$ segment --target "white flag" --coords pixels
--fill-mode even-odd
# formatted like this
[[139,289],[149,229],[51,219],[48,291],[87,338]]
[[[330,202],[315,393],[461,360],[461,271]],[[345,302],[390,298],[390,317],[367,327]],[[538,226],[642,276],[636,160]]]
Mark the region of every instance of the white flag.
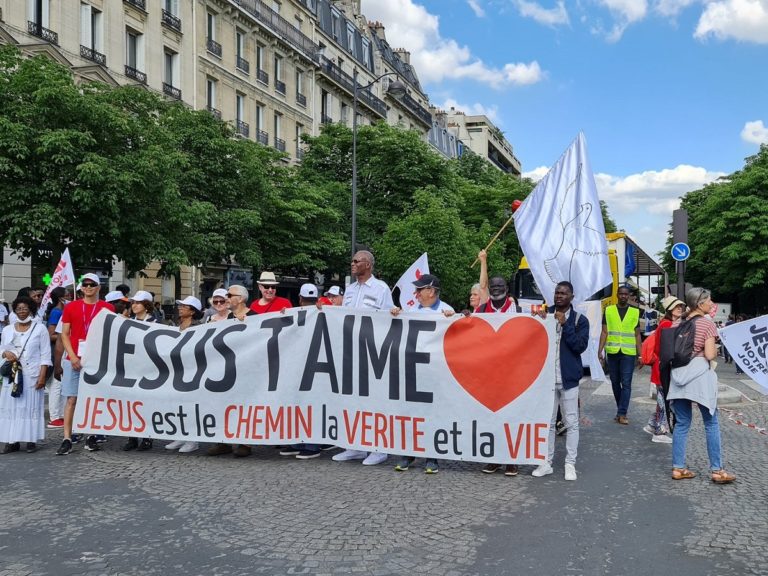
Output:
[[598,194],[589,162],[583,132],[575,140],[514,214],[515,226],[520,244],[535,280],[547,303],[553,304],[555,287],[559,281],[570,281],[574,287],[574,305],[584,301],[612,282],[607,245]]
[[768,315],[764,315],[757,318],[732,324],[719,330],[720,339],[739,367],[751,378],[763,387],[764,393],[768,393]]
[[54,288],[62,286],[75,285],[75,275],[68,248],[66,248],[63,253],[53,275],[41,302],[41,310],[45,310],[51,299],[51,293]]
[[411,265],[401,277],[396,284],[400,291],[400,306],[404,311],[408,311],[417,307],[418,303],[415,298],[415,289],[413,282],[419,278],[424,274],[429,274],[429,269],[427,253],[425,252]]

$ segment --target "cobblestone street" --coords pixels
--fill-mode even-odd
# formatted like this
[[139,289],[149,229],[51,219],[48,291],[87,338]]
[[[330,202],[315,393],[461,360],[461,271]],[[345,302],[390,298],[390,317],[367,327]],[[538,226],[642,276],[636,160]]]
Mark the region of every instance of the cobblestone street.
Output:
[[766,399],[739,380],[732,366],[720,366],[721,382],[740,390],[747,398],[731,412],[720,411],[725,466],[739,476],[735,485],[717,486],[709,480],[701,419],[697,417],[690,437],[688,465],[700,475],[691,481],[672,482],[670,445],[654,444],[642,429],[653,406],[648,395],[647,370],[636,375],[629,427],[615,424],[610,385],[588,381],[581,386],[582,426],[577,483],[563,481],[562,439],[558,439],[555,474],[544,478],[530,477],[531,467],[522,467],[519,477],[481,474],[479,463],[443,463],[438,476],[425,475],[419,465],[403,473],[393,471],[394,461],[374,467],[332,462],[328,451],[319,459],[304,461],[279,456],[273,447],[258,447],[250,458],[167,453],[160,444],[144,454],[121,452],[122,439],[113,438],[98,452],[86,453],[80,444],[69,457],[53,456],[62,434],[56,430],[39,453],[0,455],[0,477],[3,487],[0,516],[0,576],[85,574],[89,575],[360,574],[377,575],[423,573],[451,575],[521,574],[644,575],[657,570],[676,575],[763,575],[768,573],[768,524],[765,519],[768,485],[765,476],[768,436],[736,421],[766,426]]

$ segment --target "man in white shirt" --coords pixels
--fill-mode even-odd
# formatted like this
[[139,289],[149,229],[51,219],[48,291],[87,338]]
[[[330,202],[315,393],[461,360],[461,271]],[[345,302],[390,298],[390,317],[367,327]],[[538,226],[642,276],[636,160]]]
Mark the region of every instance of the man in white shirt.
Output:
[[[385,282],[379,280],[373,276],[375,261],[373,253],[363,250],[357,252],[353,257],[351,263],[351,274],[356,280],[348,286],[344,295],[343,306],[347,307],[378,310],[391,310],[394,306],[390,289]],[[348,449],[332,457],[334,461],[363,460],[363,465],[375,465],[386,461],[388,455],[383,453],[361,451]]]

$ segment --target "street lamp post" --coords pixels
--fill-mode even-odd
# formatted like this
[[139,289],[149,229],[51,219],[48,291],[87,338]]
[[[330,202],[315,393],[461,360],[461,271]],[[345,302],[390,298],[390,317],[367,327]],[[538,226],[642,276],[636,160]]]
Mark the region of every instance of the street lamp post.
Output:
[[[352,197],[352,209],[351,258],[356,253],[357,205],[357,115],[358,96],[359,90],[365,90],[371,87],[375,83],[387,76],[396,75],[393,71],[380,75],[365,86],[359,87],[357,82],[358,74],[356,67],[353,73],[353,105],[352,112],[353,116],[352,135],[352,179],[351,183]],[[403,96],[407,90],[404,84],[398,80],[391,82],[387,89],[387,94],[395,98],[399,98]]]

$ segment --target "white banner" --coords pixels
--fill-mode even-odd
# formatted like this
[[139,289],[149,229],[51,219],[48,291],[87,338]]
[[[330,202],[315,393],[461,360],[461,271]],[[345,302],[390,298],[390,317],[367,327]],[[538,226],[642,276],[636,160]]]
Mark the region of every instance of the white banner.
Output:
[[286,444],[306,442],[394,454],[483,462],[537,464],[546,461],[549,423],[554,401],[554,317],[491,315],[472,317],[404,313],[394,319],[388,312],[373,312],[335,307],[295,309],[250,317],[245,322],[225,321],[184,330],[129,320],[105,311],[93,321],[86,344],[74,425],[79,432],[238,444]]
[[768,314],[754,319],[733,324],[719,330],[720,340],[732,356],[739,367],[750,377],[768,392]]
[[419,307],[415,297],[415,289],[413,282],[420,278],[424,274],[429,274],[428,257],[426,251],[411,265],[401,277],[396,284],[400,292],[399,296],[400,306],[404,311],[409,311]]
[[574,285],[574,305],[582,302],[612,282],[607,245],[598,194],[587,154],[586,144],[583,134],[579,133],[576,139],[535,188],[514,214],[515,226],[520,245],[536,282],[546,302],[552,305],[556,283],[567,280]]

